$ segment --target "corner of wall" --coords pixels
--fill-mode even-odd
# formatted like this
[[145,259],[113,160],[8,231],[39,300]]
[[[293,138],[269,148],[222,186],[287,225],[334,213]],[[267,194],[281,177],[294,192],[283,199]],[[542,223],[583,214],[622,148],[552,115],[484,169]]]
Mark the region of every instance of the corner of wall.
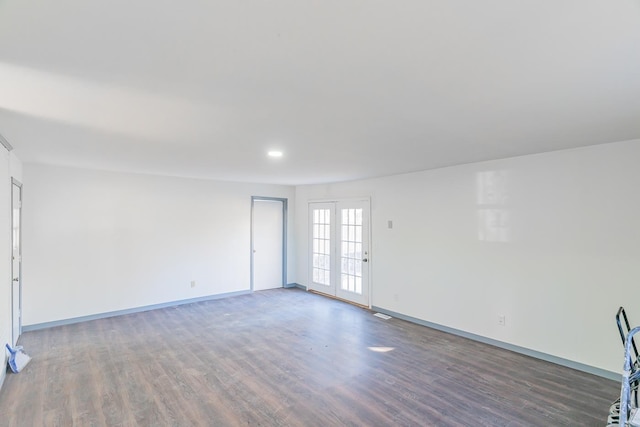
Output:
[[288,288],[298,288],[306,291],[307,289],[307,287],[298,283],[289,283],[283,287]]

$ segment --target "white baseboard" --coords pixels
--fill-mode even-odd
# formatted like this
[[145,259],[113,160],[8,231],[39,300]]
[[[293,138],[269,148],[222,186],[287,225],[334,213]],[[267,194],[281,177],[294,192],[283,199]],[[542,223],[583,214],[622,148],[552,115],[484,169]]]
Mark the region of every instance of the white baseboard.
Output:
[[252,291],[238,291],[195,298],[175,301],[121,310],[90,315],[54,321],[28,325],[24,325],[22,329],[25,332],[78,323],[93,320],[148,311],[158,309],[177,306],[187,304],[236,296],[250,293]]
[[307,289],[307,287],[303,285],[296,283],[290,283],[285,286],[287,288],[298,288],[306,291]]
[[473,340],[539,359],[602,377],[620,382],[622,377],[621,374],[566,359],[504,342],[490,338],[449,327],[398,313],[379,307],[373,306],[372,310],[386,314],[396,318],[404,320],[434,329]]

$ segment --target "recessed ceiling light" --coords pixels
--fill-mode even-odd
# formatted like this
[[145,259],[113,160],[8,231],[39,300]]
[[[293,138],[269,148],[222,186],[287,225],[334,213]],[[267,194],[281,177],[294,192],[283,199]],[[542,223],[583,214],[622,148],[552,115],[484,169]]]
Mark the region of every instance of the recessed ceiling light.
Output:
[[283,152],[281,151],[273,150],[268,152],[268,156],[271,157],[278,158],[283,156]]

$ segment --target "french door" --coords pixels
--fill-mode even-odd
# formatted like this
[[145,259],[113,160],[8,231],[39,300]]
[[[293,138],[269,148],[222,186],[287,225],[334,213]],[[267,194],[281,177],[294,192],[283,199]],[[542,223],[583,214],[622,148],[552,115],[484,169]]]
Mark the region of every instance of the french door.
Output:
[[310,273],[309,281],[310,289],[369,307],[369,200],[350,200],[337,202],[309,203],[310,247]]

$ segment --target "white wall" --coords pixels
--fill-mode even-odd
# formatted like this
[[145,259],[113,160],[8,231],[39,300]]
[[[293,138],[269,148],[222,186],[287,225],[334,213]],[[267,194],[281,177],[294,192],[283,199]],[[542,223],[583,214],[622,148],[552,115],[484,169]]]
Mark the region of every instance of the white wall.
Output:
[[[294,187],[234,183],[96,171],[31,164],[25,164],[23,267],[24,324],[29,325],[224,293],[250,290],[250,212],[252,195],[288,198],[290,202],[289,225],[291,229],[294,218]],[[294,281],[293,237],[289,249],[290,282]],[[191,288],[190,281],[196,281],[196,288]]]
[[[369,196],[372,201],[372,305],[381,308],[610,371],[621,372],[623,350],[613,321],[618,305],[626,305],[632,321],[640,322],[640,310],[637,303],[640,287],[640,166],[640,140],[480,163],[383,178],[329,185],[301,186],[296,189],[297,275],[299,284],[308,284],[308,252],[307,208],[309,200]],[[498,315],[506,315],[506,326],[498,326]],[[393,220],[393,229],[387,229],[387,220]]]
[[2,345],[2,354],[6,356],[3,360],[2,370],[0,368],[0,385],[4,379],[7,353],[4,349],[4,344],[12,342],[12,312],[11,301],[12,297],[11,292],[12,288],[11,253],[11,177],[22,180],[22,166],[20,161],[13,153],[9,153],[3,146],[0,146],[0,276],[2,285],[0,293],[0,345]]

